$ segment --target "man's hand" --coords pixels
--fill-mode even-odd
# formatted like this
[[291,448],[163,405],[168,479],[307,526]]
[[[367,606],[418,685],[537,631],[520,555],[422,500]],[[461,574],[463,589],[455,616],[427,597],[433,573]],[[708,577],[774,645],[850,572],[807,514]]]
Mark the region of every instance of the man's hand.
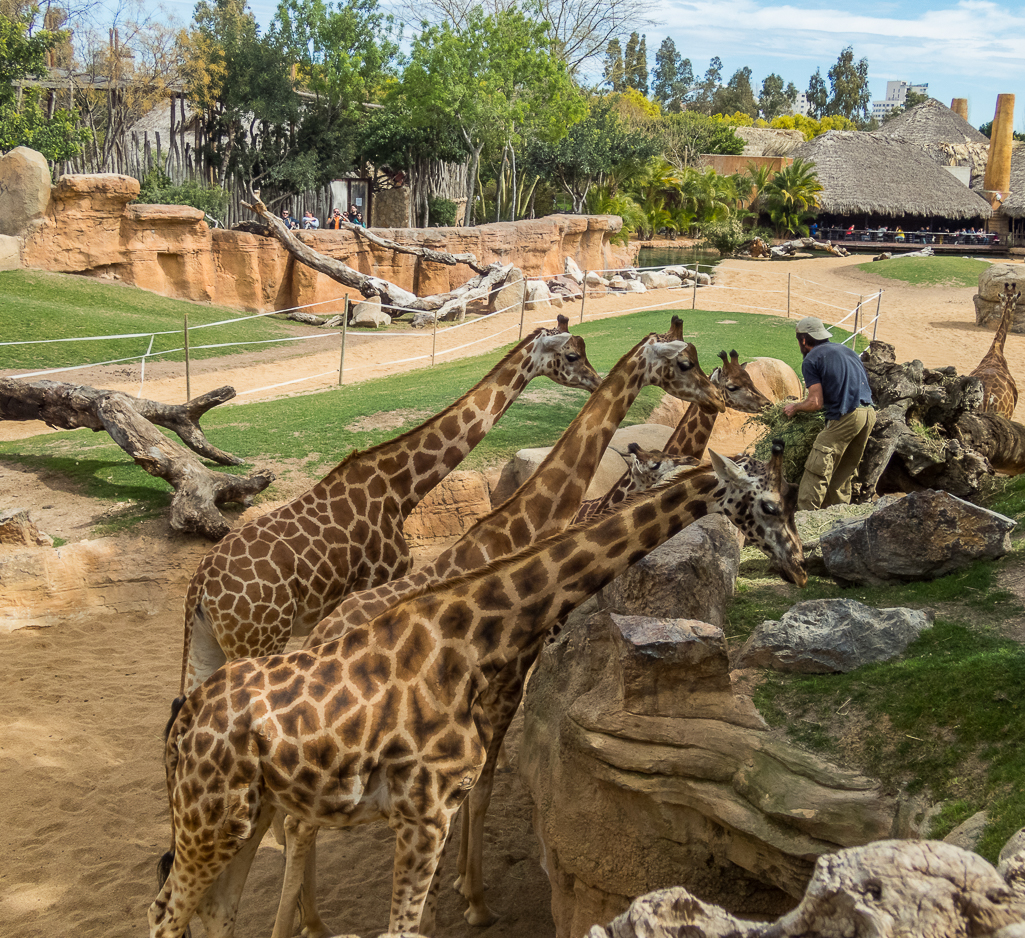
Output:
[[789,403],[784,406],[784,413],[788,418],[793,416],[796,412],[815,412],[823,409],[823,397],[821,384],[814,384],[808,388],[808,392],[806,398],[801,401]]

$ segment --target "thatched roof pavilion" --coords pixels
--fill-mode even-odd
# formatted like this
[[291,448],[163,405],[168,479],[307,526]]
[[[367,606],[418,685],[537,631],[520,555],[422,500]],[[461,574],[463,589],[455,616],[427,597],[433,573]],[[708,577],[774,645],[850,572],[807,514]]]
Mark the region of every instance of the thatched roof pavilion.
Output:
[[990,204],[967,187],[915,145],[877,133],[830,131],[803,144],[790,155],[814,162],[823,191],[819,196],[820,208],[825,213],[845,217],[860,215],[899,219],[906,216],[956,220],[988,218],[993,214]]
[[1012,144],[1010,191],[1005,197],[1002,206],[1002,213],[1011,218],[1018,219],[1025,219],[1025,142],[1017,141]]

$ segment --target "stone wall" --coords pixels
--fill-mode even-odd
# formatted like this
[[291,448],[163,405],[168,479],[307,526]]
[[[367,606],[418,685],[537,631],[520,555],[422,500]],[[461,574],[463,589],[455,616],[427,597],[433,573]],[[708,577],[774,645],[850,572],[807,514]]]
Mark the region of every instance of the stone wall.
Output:
[[[35,152],[20,147],[0,159],[0,197],[8,207],[4,233],[17,238],[17,244],[0,245],[8,265],[77,273],[120,280],[166,296],[264,311],[335,300],[318,308],[317,313],[339,312],[346,287],[295,262],[277,240],[240,232],[208,228],[201,211],[185,206],[156,206],[133,203],[140,190],[135,178],[111,174],[63,176],[51,189],[45,160]],[[570,256],[584,269],[612,268],[627,264],[628,251],[610,244],[622,223],[618,216],[553,215],[542,219],[464,228],[375,228],[376,233],[402,244],[423,245],[456,253],[473,253],[481,262],[513,263],[529,276],[563,273],[565,258]],[[313,231],[299,235],[316,250],[343,261],[363,273],[378,275],[420,295],[446,291],[468,280],[474,272],[464,265],[449,267],[371,245],[352,231]]]

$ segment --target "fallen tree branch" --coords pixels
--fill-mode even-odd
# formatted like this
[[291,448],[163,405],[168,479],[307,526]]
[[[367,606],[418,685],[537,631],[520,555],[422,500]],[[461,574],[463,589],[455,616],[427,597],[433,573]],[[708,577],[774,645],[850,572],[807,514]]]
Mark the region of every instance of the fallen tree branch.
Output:
[[392,240],[384,238],[363,227],[342,218],[342,227],[352,231],[359,237],[365,239],[378,246],[385,247],[399,253],[419,256],[426,260],[451,266],[462,263],[467,265],[477,273],[483,273],[486,268],[480,265],[475,255],[471,253],[455,254],[444,252],[421,246],[404,245]]
[[[30,383],[8,378],[0,378],[0,419],[20,421],[38,420],[55,429],[87,428],[97,432],[107,430],[97,410],[97,402],[100,397],[116,392],[84,386],[46,380]],[[224,386],[181,405],[171,405],[140,398],[130,398],[134,411],[147,420],[172,431],[195,453],[223,465],[241,465],[243,460],[213,446],[198,425],[199,419],[210,409],[235,397],[235,390],[229,386]]]

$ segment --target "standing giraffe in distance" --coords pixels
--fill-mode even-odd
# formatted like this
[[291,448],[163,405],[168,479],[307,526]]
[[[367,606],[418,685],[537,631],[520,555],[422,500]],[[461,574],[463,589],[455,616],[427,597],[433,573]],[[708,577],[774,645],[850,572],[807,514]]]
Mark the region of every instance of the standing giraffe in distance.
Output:
[[[695,347],[682,339],[682,320],[673,316],[669,333],[648,335],[618,361],[529,479],[504,503],[476,522],[457,543],[415,573],[349,596],[311,632],[305,644],[307,648],[338,638],[351,626],[362,625],[414,591],[456,575],[464,574],[561,530],[573,522],[578,507],[612,437],[640,391],[647,385],[656,385],[668,393],[720,411],[724,406],[718,393],[700,367]],[[305,931],[317,938],[328,933],[316,911],[313,883],[314,860],[310,857],[303,903]],[[283,895],[273,938],[288,938],[291,930],[293,899]],[[469,919],[478,924],[491,915],[481,896],[470,897]],[[294,850],[287,840],[295,831],[294,825],[286,829],[286,851],[291,859]],[[298,836],[312,844],[315,835],[303,830]]]
[[1012,324],[1015,307],[1021,292],[1013,292],[1012,283],[1005,283],[1004,289],[1000,294],[1001,318],[992,345],[977,367],[970,373],[970,377],[976,377],[981,380],[983,387],[983,400],[982,411],[995,413],[1012,420],[1018,397],[1017,387],[1009,368],[1004,353],[1006,338]]
[[[712,491],[728,490],[718,501],[731,504],[771,498],[770,492],[742,490],[751,477],[731,461],[713,455],[713,469],[686,469],[673,484],[589,525],[576,526],[502,560],[418,593],[331,643],[282,655],[230,661],[181,703],[166,736],[165,765],[174,847],[160,862],[166,878],[149,910],[150,938],[179,938],[197,911],[211,938],[230,938],[249,866],[276,810],[287,813],[312,826],[344,827],[385,818],[397,834],[389,932],[419,931],[428,894],[453,816],[479,777],[493,733],[480,701],[488,683],[527,648],[538,643],[551,625],[691,521],[708,513]],[[434,926],[432,907],[422,921],[426,932]]]
[[349,592],[372,587],[408,572],[411,560],[401,525],[413,509],[471,451],[534,377],[545,376],[565,386],[595,391],[601,380],[587,360],[583,339],[568,333],[566,317],[560,317],[558,329],[538,329],[515,346],[483,379],[449,407],[416,428],[363,452],[355,451],[306,493],[234,530],[205,555],[190,583],[186,595],[181,694],[188,694],[228,659],[281,652],[292,634],[306,634]]

